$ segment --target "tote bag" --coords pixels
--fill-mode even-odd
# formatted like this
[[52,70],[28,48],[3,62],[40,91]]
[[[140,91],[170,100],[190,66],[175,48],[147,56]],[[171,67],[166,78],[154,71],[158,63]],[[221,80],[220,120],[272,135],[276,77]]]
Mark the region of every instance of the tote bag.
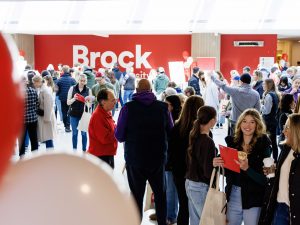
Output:
[[[210,185],[207,195],[202,213],[201,218],[199,225],[226,225],[226,195],[224,191],[224,168],[219,166],[219,170],[216,174],[216,168],[214,168],[214,169],[211,176]],[[220,175],[220,171],[222,169],[223,174],[222,185],[222,190],[223,188],[222,192],[219,187]],[[216,175],[216,186],[214,189],[213,185],[213,182],[215,178]]]
[[[84,111],[80,120],[79,121],[77,129],[81,131],[87,132],[88,130],[89,124],[91,117],[91,108],[86,105],[84,107]],[[86,112],[86,108],[87,106],[88,110]]]

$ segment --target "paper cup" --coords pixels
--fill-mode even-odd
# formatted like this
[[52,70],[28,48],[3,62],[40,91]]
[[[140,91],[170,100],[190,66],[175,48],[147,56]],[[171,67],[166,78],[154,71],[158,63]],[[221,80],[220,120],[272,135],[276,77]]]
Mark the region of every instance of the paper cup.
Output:
[[[274,159],[270,157],[269,158],[265,158],[263,161],[264,165],[264,167],[269,168],[273,165],[274,165]],[[270,174],[266,176],[269,178],[275,177],[275,173],[270,173]]]

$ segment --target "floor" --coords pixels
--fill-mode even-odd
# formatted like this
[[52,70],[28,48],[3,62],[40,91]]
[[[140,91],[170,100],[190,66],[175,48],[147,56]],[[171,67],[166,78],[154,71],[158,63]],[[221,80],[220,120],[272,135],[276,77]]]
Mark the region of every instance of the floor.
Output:
[[[123,145],[119,143],[118,147],[117,154],[115,158],[115,163],[114,178],[118,184],[122,188],[129,188],[127,182],[126,173],[122,173],[124,168],[125,163],[123,155]],[[57,151],[73,151],[72,146],[72,133],[65,133],[64,128],[62,122],[58,122],[57,127],[57,136],[54,141],[54,149]],[[224,144],[224,138],[227,133],[226,124],[223,129],[213,129],[213,135],[216,146],[219,144]],[[155,211],[153,210],[149,210],[144,213],[143,220],[141,225],[149,225],[158,224],[154,221],[149,221],[149,215]],[[79,135],[78,140],[78,151],[82,151],[81,148],[81,135]],[[17,153],[17,146],[16,148],[15,153],[12,159],[13,161],[17,161],[19,158]],[[46,151],[45,144],[41,144],[39,148],[40,152]],[[117,122],[118,113],[117,110],[114,118]],[[25,157],[30,157],[31,152],[27,152]]]

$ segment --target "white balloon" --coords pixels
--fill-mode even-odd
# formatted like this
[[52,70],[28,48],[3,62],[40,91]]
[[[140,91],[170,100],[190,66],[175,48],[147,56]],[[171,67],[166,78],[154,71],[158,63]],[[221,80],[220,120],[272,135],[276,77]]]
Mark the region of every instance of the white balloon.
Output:
[[101,165],[100,160],[92,158],[86,154],[81,157],[72,154],[62,153],[48,153],[25,160],[22,160],[11,166],[5,176],[0,189],[0,216],[1,224],[10,225],[107,225],[138,225],[140,221],[133,201],[128,194],[121,193],[116,184],[111,178],[112,173],[106,165]]
[[193,57],[188,57],[187,60],[187,62],[191,65],[193,62]]
[[187,62],[185,62],[184,63],[183,62],[184,68],[189,68],[190,66],[191,65]]

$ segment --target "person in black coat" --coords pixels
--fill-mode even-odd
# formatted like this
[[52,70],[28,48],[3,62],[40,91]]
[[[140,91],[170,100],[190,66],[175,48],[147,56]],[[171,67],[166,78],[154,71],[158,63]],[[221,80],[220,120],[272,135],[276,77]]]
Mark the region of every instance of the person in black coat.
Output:
[[[261,208],[263,205],[263,199],[265,192],[267,180],[263,172],[263,159],[270,157],[272,147],[271,142],[266,133],[266,129],[259,112],[254,109],[246,109],[240,116],[237,122],[234,136],[229,136],[225,139],[227,143],[228,147],[234,148],[247,154],[247,159],[240,159],[236,162],[240,167],[240,173],[234,172],[226,168],[225,173],[227,185],[225,190],[227,197],[228,204],[227,207],[227,215],[228,225],[241,225],[243,220],[245,225],[253,225],[258,223]],[[213,166],[224,166],[224,161],[219,156],[213,159]]]
[[254,80],[253,89],[255,90],[259,93],[260,97],[260,99],[262,99],[264,91],[263,88],[263,79],[262,81],[263,76],[262,72],[258,70],[255,70],[253,74],[253,82]]
[[288,115],[292,114],[294,109],[295,109],[295,104],[294,99],[292,94],[283,94],[279,104],[279,106],[277,114],[277,118],[278,124],[277,129],[277,133],[279,136],[279,142],[284,141],[285,137],[284,136],[283,129],[288,117]]
[[[283,145],[282,151],[280,155],[275,173],[275,178],[270,179],[264,202],[259,221],[259,225],[300,225],[300,219],[299,213],[300,205],[300,138],[299,134],[300,130],[300,114],[290,114],[284,128],[285,139]],[[269,173],[266,170],[266,175]]]
[[197,111],[200,107],[204,105],[204,100],[199,96],[195,95],[188,98],[184,104],[183,108],[179,117],[170,133],[169,144],[168,148],[169,164],[172,169],[173,176],[175,185],[177,190],[179,202],[179,210],[177,220],[177,225],[189,225],[188,199],[186,194],[185,185],[185,178],[187,167],[186,165],[187,151],[189,144],[189,134],[192,128],[193,123],[197,116]]

